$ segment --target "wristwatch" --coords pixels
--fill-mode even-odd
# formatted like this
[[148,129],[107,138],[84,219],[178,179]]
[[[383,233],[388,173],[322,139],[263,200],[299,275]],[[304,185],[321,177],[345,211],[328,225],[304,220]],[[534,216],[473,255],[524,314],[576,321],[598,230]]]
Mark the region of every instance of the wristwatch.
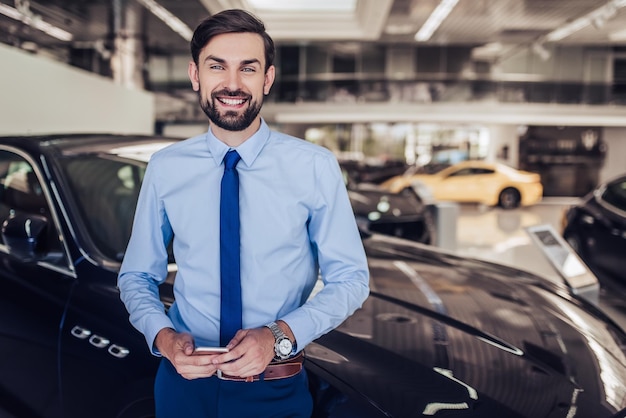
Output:
[[296,353],[296,344],[290,340],[277,324],[276,322],[272,322],[264,326],[270,329],[275,339],[274,349],[275,353],[274,359],[279,361],[284,360],[288,358]]

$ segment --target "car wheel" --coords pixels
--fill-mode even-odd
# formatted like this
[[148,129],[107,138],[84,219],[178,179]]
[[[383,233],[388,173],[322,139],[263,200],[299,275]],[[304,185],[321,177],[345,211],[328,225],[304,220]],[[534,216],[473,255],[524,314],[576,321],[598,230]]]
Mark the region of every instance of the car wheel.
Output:
[[506,188],[500,193],[499,200],[499,205],[504,209],[511,209],[516,208],[520,205],[521,197],[519,191],[514,188]]

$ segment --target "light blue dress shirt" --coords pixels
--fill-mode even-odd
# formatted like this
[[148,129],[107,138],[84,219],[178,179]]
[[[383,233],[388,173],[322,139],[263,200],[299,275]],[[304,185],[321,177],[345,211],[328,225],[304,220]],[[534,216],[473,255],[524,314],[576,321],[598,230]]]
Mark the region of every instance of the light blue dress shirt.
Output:
[[[281,318],[291,327],[300,350],[310,342],[337,326],[362,305],[369,292],[369,275],[366,258],[350,202],[337,160],[329,150],[306,141],[273,131],[262,121],[260,129],[236,149],[242,158],[237,167],[240,182],[241,272],[244,328],[256,328]],[[223,157],[230,148],[215,137],[209,128],[208,133],[176,143],[155,153],[148,164],[137,206],[132,233],[118,279],[121,298],[130,313],[130,321],[144,335],[149,346],[156,355],[153,343],[157,333],[165,326],[193,334],[197,345],[219,345],[220,303],[219,220],[220,184],[223,171]],[[158,285],[165,280],[167,272],[166,247],[172,236],[174,253],[178,268],[174,286],[175,302],[166,315],[158,294]],[[324,286],[314,297],[309,298],[320,273]]]

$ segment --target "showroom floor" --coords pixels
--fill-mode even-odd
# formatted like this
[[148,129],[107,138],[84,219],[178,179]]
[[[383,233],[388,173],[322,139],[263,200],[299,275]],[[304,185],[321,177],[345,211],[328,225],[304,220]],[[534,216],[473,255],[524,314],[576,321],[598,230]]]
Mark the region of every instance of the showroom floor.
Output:
[[[456,241],[453,245],[457,253],[513,266],[544,276],[557,281],[562,281],[561,277],[539,248],[533,242],[525,228],[537,225],[550,225],[560,236],[563,215],[566,209],[578,200],[574,198],[548,198],[535,206],[508,211],[500,209],[468,204],[459,205],[456,229]],[[622,282],[597,273],[600,284],[599,306],[626,330],[626,276]]]

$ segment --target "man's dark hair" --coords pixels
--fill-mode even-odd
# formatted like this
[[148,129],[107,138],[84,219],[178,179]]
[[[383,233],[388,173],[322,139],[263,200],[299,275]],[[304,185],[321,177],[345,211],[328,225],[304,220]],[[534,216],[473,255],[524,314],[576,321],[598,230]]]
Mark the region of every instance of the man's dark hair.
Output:
[[252,14],[244,10],[236,9],[229,9],[216,14],[206,19],[199,24],[195,30],[190,45],[192,58],[198,65],[200,52],[212,38],[218,35],[229,33],[255,33],[260,35],[263,39],[265,50],[265,72],[273,64],[275,53],[275,48],[273,40],[267,33],[263,22]]

